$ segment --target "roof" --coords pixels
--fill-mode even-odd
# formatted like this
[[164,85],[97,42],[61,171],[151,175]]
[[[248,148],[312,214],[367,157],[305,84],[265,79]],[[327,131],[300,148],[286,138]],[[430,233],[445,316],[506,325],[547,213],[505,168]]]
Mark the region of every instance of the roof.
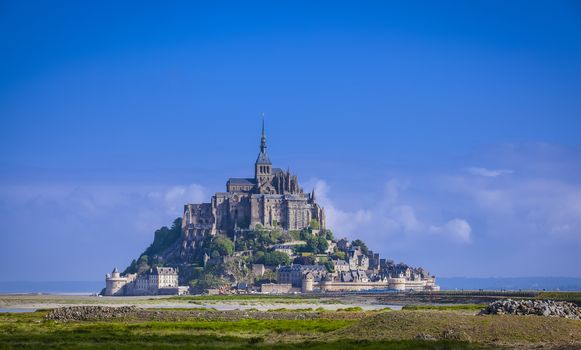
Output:
[[293,264],[295,265],[287,266],[283,266],[278,270],[283,271],[321,271],[325,270],[326,272],[326,267],[323,265],[309,265]]
[[160,275],[165,274],[163,275],[172,274],[177,274],[176,270],[174,268],[170,267],[154,267],[152,270],[152,274],[156,275]]
[[351,274],[349,273],[342,273],[341,276],[342,281],[345,282],[351,282],[353,280]]
[[282,173],[284,172],[283,169],[279,168],[273,168],[272,170],[273,174]]
[[228,182],[231,184],[240,185],[247,185],[254,186],[255,184],[255,179],[251,178],[229,178]]
[[259,164],[271,164],[271,162],[267,153],[265,149],[259,153],[256,163]]

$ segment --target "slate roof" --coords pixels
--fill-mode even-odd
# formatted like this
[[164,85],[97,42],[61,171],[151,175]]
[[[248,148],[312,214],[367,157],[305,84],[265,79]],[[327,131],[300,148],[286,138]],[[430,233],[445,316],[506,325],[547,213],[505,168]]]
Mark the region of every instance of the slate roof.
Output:
[[238,185],[245,185],[254,186],[255,184],[255,179],[251,178],[229,178],[228,182],[231,184]]
[[266,150],[259,152],[259,154],[256,163],[259,164],[271,164],[271,162],[267,153]]
[[295,265],[288,266],[284,266],[279,269],[279,271],[289,272],[294,271],[326,271],[326,267],[323,265],[309,265],[293,264]]

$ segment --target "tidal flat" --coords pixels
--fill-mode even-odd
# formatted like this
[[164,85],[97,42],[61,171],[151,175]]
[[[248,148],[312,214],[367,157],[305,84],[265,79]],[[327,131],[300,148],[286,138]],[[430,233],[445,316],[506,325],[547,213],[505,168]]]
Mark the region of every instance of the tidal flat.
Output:
[[[393,310],[367,298],[332,298],[284,296],[244,296],[107,298],[48,295],[22,295],[18,296],[0,296],[0,303],[3,307],[32,306],[40,310],[27,313],[0,313],[0,349],[259,349],[450,349],[545,348],[549,349],[581,348],[581,320],[535,316],[493,315],[476,315],[482,305],[473,304],[453,305],[408,305],[399,310]],[[52,307],[92,305],[119,306],[128,304],[136,306],[131,312],[108,319],[74,319],[52,320],[46,319]],[[238,309],[219,309],[212,307],[227,303],[244,306]],[[277,306],[265,309],[264,305]],[[316,307],[300,307],[309,304]]]

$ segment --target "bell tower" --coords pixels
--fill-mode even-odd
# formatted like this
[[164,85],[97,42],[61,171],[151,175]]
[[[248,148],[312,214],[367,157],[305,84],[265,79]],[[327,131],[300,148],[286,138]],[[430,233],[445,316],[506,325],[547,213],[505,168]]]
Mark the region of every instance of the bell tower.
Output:
[[260,188],[266,184],[270,184],[273,176],[272,171],[272,164],[270,160],[267,152],[267,148],[265,132],[264,121],[264,116],[263,114],[262,125],[262,133],[260,145],[260,152],[256,161],[255,166],[255,173],[256,185],[261,193]]

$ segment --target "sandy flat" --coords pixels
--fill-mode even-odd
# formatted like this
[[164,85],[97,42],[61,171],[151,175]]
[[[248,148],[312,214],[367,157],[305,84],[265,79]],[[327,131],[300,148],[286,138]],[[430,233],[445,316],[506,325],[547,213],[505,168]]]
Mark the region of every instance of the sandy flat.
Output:
[[213,308],[219,310],[234,310],[257,309],[262,311],[282,308],[291,309],[315,309],[321,307],[328,310],[334,310],[352,307],[360,307],[364,310],[373,310],[386,308],[401,309],[399,305],[374,304],[362,301],[358,301],[335,303],[317,303],[315,299],[294,303],[266,300],[202,300],[193,302],[189,300],[177,301],[164,296],[120,297],[108,297],[61,295],[0,295],[0,309],[35,309],[56,308],[66,306],[82,305],[127,306],[135,305],[141,308]]

